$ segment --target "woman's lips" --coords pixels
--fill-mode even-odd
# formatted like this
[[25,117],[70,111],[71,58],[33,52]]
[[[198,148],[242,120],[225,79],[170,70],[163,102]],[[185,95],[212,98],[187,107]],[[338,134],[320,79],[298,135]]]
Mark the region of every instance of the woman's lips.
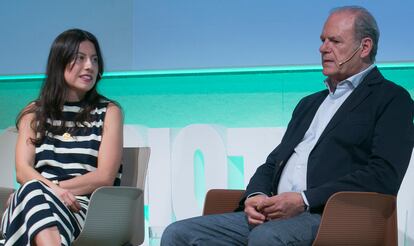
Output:
[[91,82],[93,78],[92,79],[92,75],[81,75],[80,77],[83,81],[87,82]]

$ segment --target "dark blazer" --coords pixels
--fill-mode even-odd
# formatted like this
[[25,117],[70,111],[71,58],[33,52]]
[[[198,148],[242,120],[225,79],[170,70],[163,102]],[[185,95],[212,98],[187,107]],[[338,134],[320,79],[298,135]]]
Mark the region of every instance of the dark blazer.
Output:
[[[304,192],[309,203],[312,212],[321,212],[328,198],[333,194],[340,191],[370,191],[396,195],[408,166],[413,149],[414,137],[413,117],[414,113],[414,103],[406,90],[383,77],[377,68],[373,68],[367,75],[361,83],[350,95],[337,111],[322,134],[309,156],[307,171],[307,188]],[[282,171],[287,161],[293,153],[295,147],[300,143],[309,127],[318,108],[328,94],[328,90],[324,90],[303,98],[297,105],[281,142],[270,154],[265,163],[258,168],[249,183],[244,197],[241,201],[239,209],[243,209],[243,204],[246,197],[255,192],[262,192],[270,196],[277,193],[277,188]]]

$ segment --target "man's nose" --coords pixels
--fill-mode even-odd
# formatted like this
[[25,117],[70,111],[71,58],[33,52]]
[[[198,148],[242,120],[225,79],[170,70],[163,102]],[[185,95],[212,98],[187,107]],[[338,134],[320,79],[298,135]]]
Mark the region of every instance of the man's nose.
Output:
[[322,53],[326,53],[330,51],[330,49],[329,45],[327,41],[324,41],[320,46],[319,50],[321,54]]

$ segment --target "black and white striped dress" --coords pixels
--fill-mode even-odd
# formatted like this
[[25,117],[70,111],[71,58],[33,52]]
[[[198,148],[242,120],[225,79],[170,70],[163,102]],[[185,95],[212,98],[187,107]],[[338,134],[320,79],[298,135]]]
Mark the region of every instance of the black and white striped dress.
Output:
[[[89,200],[89,195],[76,197],[82,208],[79,213],[73,213],[65,206],[47,185],[37,180],[33,180],[24,184],[15,192],[10,206],[5,212],[2,219],[1,230],[5,239],[5,246],[14,245],[30,245],[36,233],[48,227],[57,226],[61,235],[62,245],[69,245],[79,234],[84,222]],[[47,137],[41,146],[36,147],[35,168],[42,175],[48,179],[61,181],[85,174],[96,169],[98,153],[101,141],[104,119],[109,101],[101,100],[98,106],[91,112],[93,121],[86,122],[70,135],[66,134],[51,136]],[[73,120],[82,109],[82,101],[73,103],[65,103],[63,111],[66,127],[74,129],[75,124]],[[119,185],[120,179],[120,173],[115,181],[115,185]],[[49,122],[49,124],[60,125],[61,121]]]

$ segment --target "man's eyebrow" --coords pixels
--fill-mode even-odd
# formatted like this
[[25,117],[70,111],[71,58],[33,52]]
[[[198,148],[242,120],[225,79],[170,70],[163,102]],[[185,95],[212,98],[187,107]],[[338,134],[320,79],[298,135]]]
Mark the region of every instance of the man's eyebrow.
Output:
[[339,36],[334,35],[328,36],[321,35],[320,38],[322,40],[326,39],[331,40],[339,40],[342,38]]

